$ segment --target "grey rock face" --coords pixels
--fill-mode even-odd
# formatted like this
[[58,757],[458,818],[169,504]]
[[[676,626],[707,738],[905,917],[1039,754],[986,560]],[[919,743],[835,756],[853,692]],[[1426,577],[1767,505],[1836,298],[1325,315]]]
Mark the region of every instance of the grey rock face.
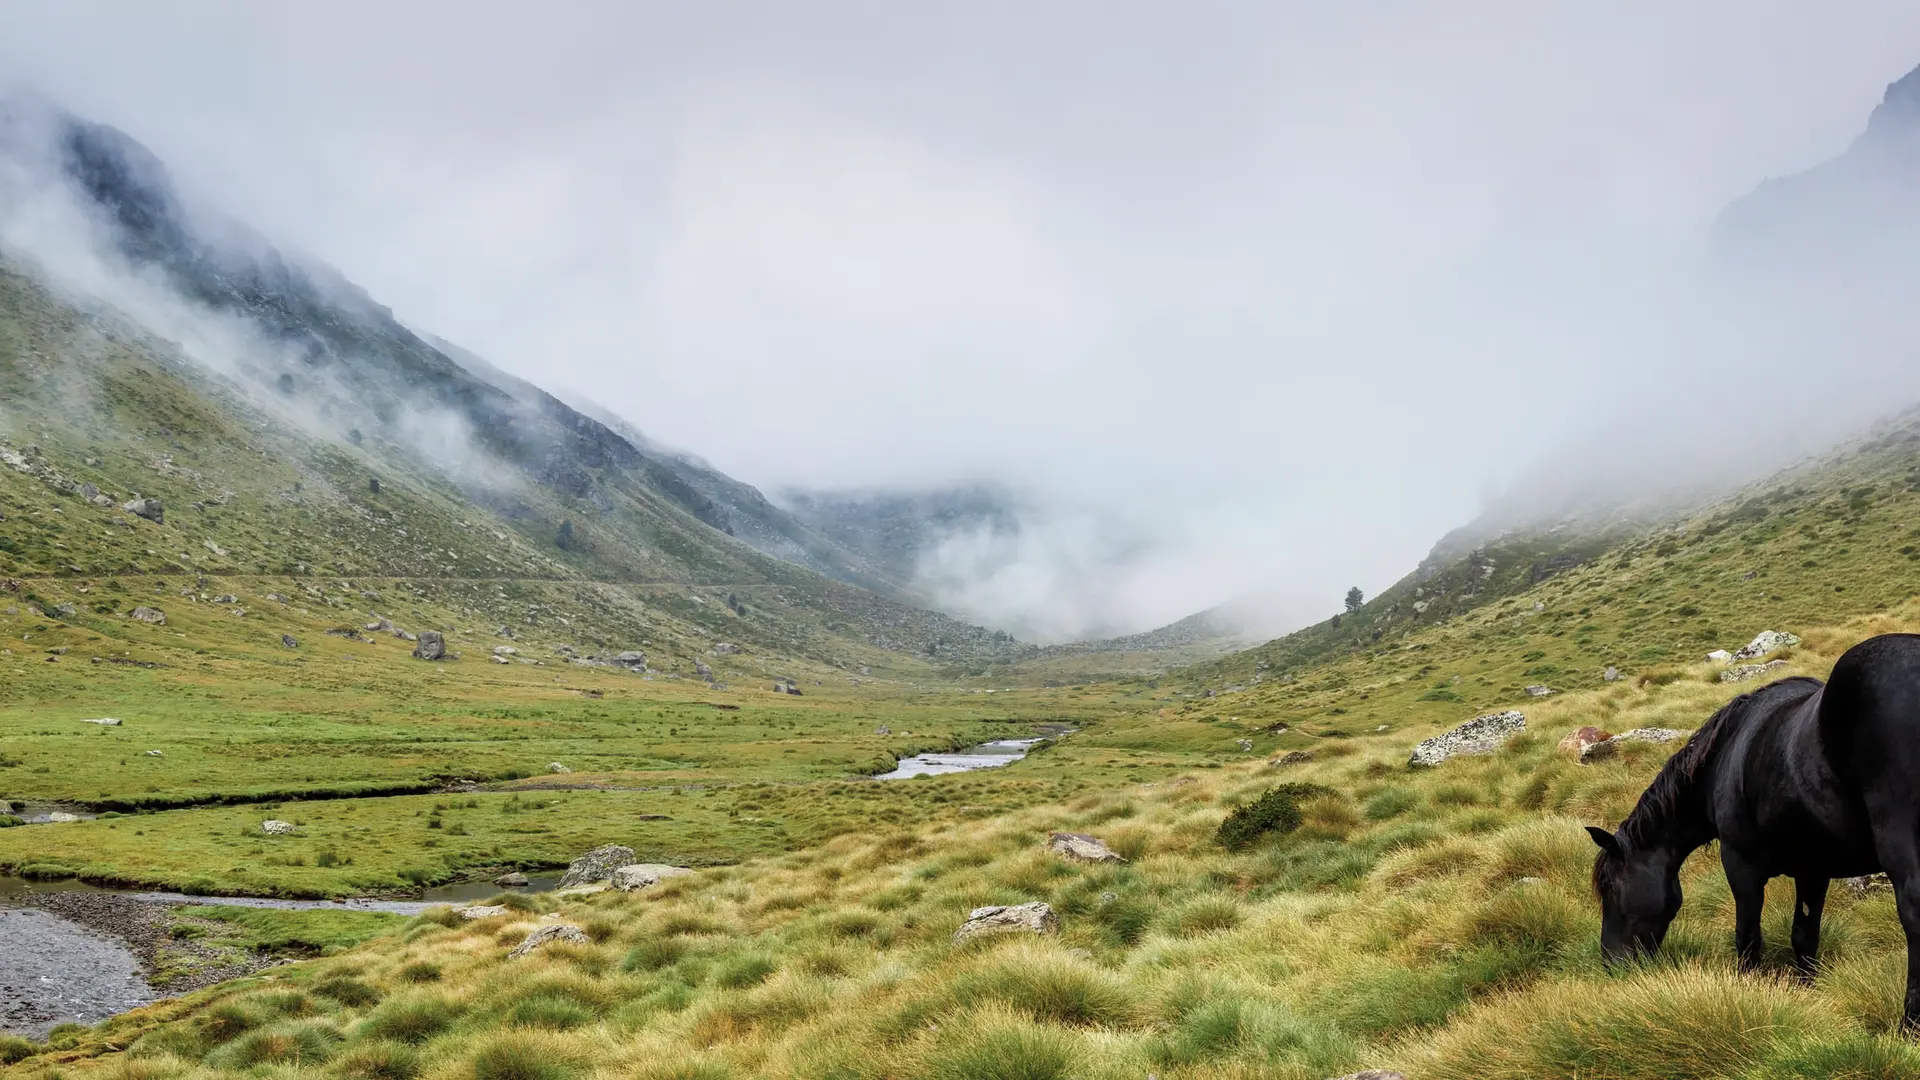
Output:
[[558,884],[557,888],[566,888],[610,879],[616,869],[635,863],[635,854],[632,848],[621,845],[605,845],[588,852],[572,861]]
[[270,819],[262,822],[260,827],[262,832],[269,835],[289,835],[296,832],[296,826],[292,823],[280,820]]
[[642,672],[647,671],[647,660],[644,652],[630,650],[619,653],[615,658],[617,663],[631,671]]
[[165,625],[166,619],[164,612],[156,608],[145,606],[141,606],[133,609],[130,613],[130,617],[138,621],[155,625]]
[[972,910],[967,920],[953,934],[953,942],[957,945],[983,937],[1011,933],[1053,934],[1059,931],[1058,920],[1050,905],[1044,902],[1032,902],[1024,904],[981,907]]
[[689,875],[694,872],[686,868],[662,864],[630,864],[616,869],[611,876],[611,884],[614,889],[622,891],[632,891],[647,888],[668,878]]
[[121,509],[126,512],[151,521],[157,524],[164,524],[164,509],[160,500],[149,498],[136,498],[122,505]]
[[1492,753],[1508,740],[1525,729],[1525,715],[1518,711],[1510,710],[1480,716],[1446,733],[1420,742],[1412,752],[1409,764],[1427,766],[1436,765],[1453,756]]
[[509,959],[521,958],[554,943],[587,944],[591,941],[579,927],[568,924],[557,923],[540,927],[529,933],[525,939],[508,954]]
[[421,631],[415,648],[412,652],[413,657],[429,661],[439,661],[445,657],[445,644],[443,635],[437,631]]
[[713,677],[713,672],[710,666],[700,659],[694,659],[694,670],[697,677],[706,680],[711,681]]
[[1737,665],[1722,672],[1719,676],[1719,681],[1725,683],[1740,682],[1768,675],[1785,667],[1788,661],[1783,660],[1774,660],[1765,663]]
[[1049,849],[1056,854],[1072,859],[1092,863],[1121,863],[1126,861],[1124,857],[1114,851],[1103,841],[1089,834],[1061,832],[1053,832],[1049,839]]
[[736,655],[742,651],[739,646],[731,643],[722,642],[714,645],[711,651],[714,655],[721,656]]

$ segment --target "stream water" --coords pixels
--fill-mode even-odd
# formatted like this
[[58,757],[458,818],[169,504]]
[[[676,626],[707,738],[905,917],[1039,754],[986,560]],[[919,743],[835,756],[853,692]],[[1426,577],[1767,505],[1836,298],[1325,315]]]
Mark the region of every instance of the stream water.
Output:
[[939,775],[1005,766],[1024,758],[1029,748],[1044,740],[1039,738],[997,740],[980,744],[959,751],[927,753],[900,759],[893,771],[876,775],[877,779],[902,779],[925,775]]

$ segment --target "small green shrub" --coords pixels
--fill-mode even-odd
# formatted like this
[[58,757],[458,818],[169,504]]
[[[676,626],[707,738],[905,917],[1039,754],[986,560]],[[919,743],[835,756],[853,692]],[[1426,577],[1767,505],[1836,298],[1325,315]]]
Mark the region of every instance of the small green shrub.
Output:
[[1290,783],[1269,789],[1255,800],[1232,811],[1219,827],[1216,834],[1216,841],[1230,851],[1240,851],[1271,835],[1283,836],[1298,829],[1304,820],[1299,804],[1302,800],[1331,792],[1318,784]]

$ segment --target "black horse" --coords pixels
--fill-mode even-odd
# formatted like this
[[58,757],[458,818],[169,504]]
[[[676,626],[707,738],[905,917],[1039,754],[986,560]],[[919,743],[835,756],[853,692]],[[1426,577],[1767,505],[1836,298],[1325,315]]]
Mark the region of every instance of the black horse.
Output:
[[1715,839],[1736,906],[1736,945],[1742,968],[1757,966],[1762,956],[1761,913],[1767,880],[1791,875],[1798,891],[1791,940],[1797,969],[1810,978],[1817,958],[1820,920],[1830,879],[1885,871],[1890,877],[1909,947],[1904,1019],[1908,1028],[1920,1027],[1920,634],[1871,637],[1841,656],[1825,685],[1813,678],[1788,678],[1736,698],[1712,716],[1664,766],[1616,833],[1588,829],[1600,849],[1592,879],[1603,908],[1602,950],[1610,961],[1657,949],[1682,904],[1679,869],[1690,852]]

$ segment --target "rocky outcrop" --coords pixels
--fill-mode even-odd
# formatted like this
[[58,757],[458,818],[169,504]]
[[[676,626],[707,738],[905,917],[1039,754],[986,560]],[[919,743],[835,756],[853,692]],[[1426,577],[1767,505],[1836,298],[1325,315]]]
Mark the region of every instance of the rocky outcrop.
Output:
[[1787,664],[1787,660],[1773,660],[1765,663],[1737,665],[1720,673],[1719,681],[1723,683],[1739,682],[1765,676],[1783,669]]
[[154,625],[166,625],[166,619],[164,612],[159,609],[147,606],[140,606],[133,609],[129,614],[132,619]]
[[1622,678],[1622,674],[1618,668],[1614,666],[1608,666],[1602,673],[1602,680],[1609,683],[1617,681]]
[[619,653],[615,658],[616,662],[621,666],[632,672],[645,672],[647,668],[647,659],[644,652],[630,650]]
[[1801,639],[1792,633],[1769,630],[1760,633],[1747,645],[1732,654],[1732,660],[1747,660],[1756,659],[1777,651],[1800,644]]
[[1287,766],[1303,764],[1314,760],[1315,755],[1313,751],[1295,750],[1269,760],[1269,766]]
[[1543,697],[1550,696],[1556,692],[1550,687],[1543,684],[1527,685],[1523,690],[1531,697]]
[[713,672],[710,666],[700,659],[694,659],[694,670],[697,677],[703,680],[710,681],[713,679]]
[[262,832],[269,835],[290,835],[296,832],[296,826],[292,823],[283,820],[269,819],[261,822],[260,827]]
[[689,875],[694,872],[687,868],[661,864],[630,864],[616,869],[611,876],[611,884],[614,889],[622,891],[632,891],[647,888],[669,878]]
[[539,927],[528,934],[522,942],[508,953],[508,959],[521,958],[555,943],[576,944],[582,945],[589,944],[590,940],[586,933],[576,925],[556,923]]
[[741,647],[735,644],[725,642],[721,642],[714,645],[711,650],[712,654],[716,656],[725,656],[736,655],[742,652]]
[[1611,733],[1591,725],[1582,727],[1565,736],[1556,746],[1559,751],[1580,754],[1589,746],[1612,738]]
[[420,631],[416,645],[411,655],[415,658],[430,661],[441,661],[446,655],[444,637],[439,631]]
[[138,497],[122,505],[121,509],[126,512],[158,524],[164,524],[164,510],[160,500],[151,498],[141,498]]
[[635,863],[635,854],[632,848],[621,845],[605,845],[588,852],[572,861],[556,888],[566,888],[610,879],[616,869]]
[[290,649],[297,649],[299,645],[298,640],[291,635],[283,633],[280,638],[281,643],[284,648]]
[[1623,744],[1634,742],[1654,744],[1664,744],[1685,738],[1691,732],[1673,729],[1654,728],[1642,728],[1630,730],[1583,747],[1580,752],[1580,760],[1583,764],[1594,760],[1612,756],[1618,752]]
[[986,937],[1012,933],[1053,934],[1059,931],[1058,920],[1050,905],[1044,902],[1031,902],[1026,904],[991,906],[972,909],[968,918],[954,933],[953,941],[956,945]]
[[1710,652],[1706,655],[1706,659],[1710,662],[1720,663],[1724,664],[1731,663],[1734,658],[1733,653],[1724,649],[1717,649]]
[[1508,740],[1525,729],[1525,718],[1522,712],[1511,710],[1480,716],[1446,733],[1420,742],[1413,751],[1408,764],[1420,766],[1437,765],[1452,756],[1486,754],[1492,753]]
[[1049,839],[1049,849],[1054,853],[1073,860],[1091,863],[1123,863],[1127,860],[1108,846],[1105,842],[1089,834],[1064,832],[1052,832]]

